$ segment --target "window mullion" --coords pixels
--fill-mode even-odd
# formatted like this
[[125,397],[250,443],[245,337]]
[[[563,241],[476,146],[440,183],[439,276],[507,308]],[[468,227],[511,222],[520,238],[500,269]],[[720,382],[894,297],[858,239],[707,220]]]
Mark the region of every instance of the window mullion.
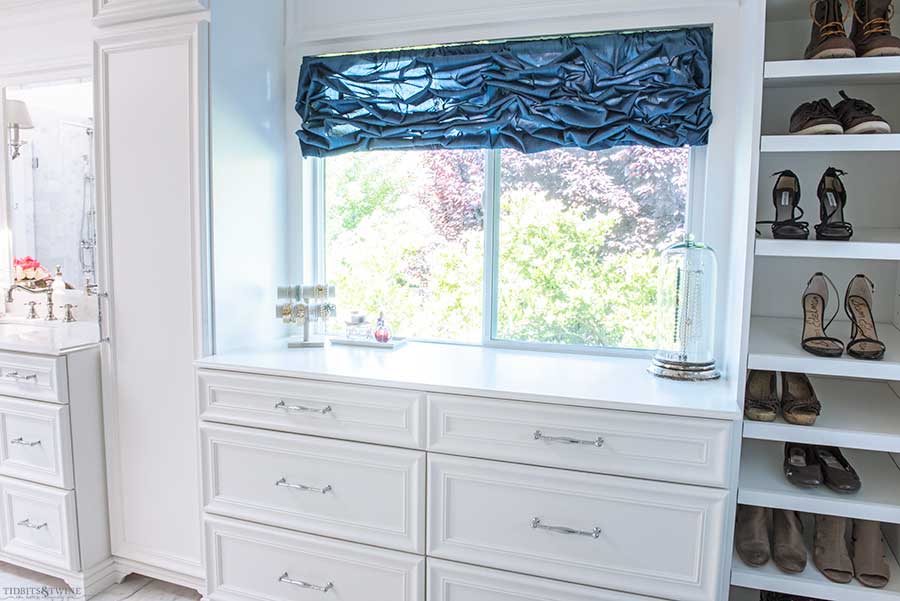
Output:
[[496,335],[497,313],[499,234],[499,213],[501,158],[500,150],[487,150],[485,154],[485,188],[483,198],[484,244],[484,258],[483,285],[484,291],[483,312],[482,344],[490,344]]

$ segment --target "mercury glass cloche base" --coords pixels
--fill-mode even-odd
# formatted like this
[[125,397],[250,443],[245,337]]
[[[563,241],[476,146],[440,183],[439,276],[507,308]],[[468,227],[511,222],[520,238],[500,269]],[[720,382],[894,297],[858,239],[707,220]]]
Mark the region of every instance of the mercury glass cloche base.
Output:
[[648,371],[656,376],[679,380],[693,381],[717,379],[720,375],[714,358],[717,261],[714,250],[689,238],[668,248],[661,255],[658,275],[657,308],[656,351]]

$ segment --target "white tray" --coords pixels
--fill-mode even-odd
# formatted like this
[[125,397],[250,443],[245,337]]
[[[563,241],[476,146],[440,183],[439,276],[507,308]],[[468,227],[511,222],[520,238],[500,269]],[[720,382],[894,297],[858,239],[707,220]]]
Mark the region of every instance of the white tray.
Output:
[[406,345],[408,339],[400,337],[397,337],[386,343],[381,343],[374,340],[361,340],[345,338],[330,338],[331,345],[351,346],[355,346],[371,348],[396,349]]

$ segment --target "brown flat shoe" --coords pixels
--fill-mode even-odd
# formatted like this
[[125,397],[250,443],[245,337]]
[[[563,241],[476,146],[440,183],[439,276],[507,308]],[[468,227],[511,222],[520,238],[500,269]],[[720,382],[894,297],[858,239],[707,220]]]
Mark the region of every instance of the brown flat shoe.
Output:
[[854,575],[854,570],[848,549],[846,537],[849,526],[849,519],[831,516],[816,515],[815,520],[814,555],[814,562],[816,566],[825,577],[834,582],[845,584],[850,582]]
[[795,443],[785,443],[783,469],[786,477],[792,484],[802,487],[811,487],[820,485],[823,480],[822,468],[816,457],[813,446]]
[[775,420],[779,403],[777,393],[776,376],[775,371],[750,370],[746,385],[745,395],[744,414],[746,418],[754,421],[771,422]]
[[793,511],[774,509],[773,514],[773,555],[775,564],[784,571],[790,573],[799,573],[804,571],[807,563],[807,552],[803,538],[803,527],[798,514]]
[[788,372],[783,372],[782,377],[782,410],[785,421],[792,424],[809,426],[814,424],[821,411],[821,404],[818,400],[809,378],[804,374]]
[[886,558],[885,546],[880,523],[862,520],[853,520],[853,565],[856,577],[864,586],[872,588],[884,588],[890,580],[890,567]]
[[740,558],[748,565],[752,567],[764,566],[770,559],[770,551],[768,517],[768,512],[767,508],[739,504],[737,508],[735,531],[735,548]]

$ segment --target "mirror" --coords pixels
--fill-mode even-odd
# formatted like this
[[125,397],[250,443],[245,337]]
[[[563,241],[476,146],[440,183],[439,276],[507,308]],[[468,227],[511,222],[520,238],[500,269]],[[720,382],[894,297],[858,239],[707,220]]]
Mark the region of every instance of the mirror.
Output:
[[84,290],[86,283],[96,283],[96,214],[94,172],[94,153],[93,94],[91,81],[79,80],[6,89],[6,114],[8,142],[8,213],[15,281],[37,288],[51,284],[58,265],[69,290]]

